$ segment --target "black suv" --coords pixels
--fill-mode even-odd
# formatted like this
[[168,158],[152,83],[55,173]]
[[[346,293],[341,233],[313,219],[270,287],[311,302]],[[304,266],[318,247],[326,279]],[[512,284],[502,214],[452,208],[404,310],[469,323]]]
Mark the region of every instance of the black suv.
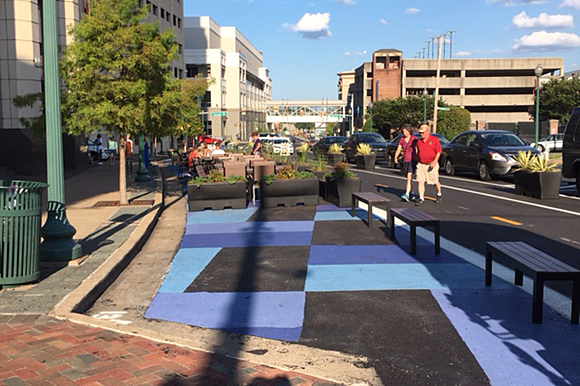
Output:
[[580,192],[580,107],[574,109],[569,119],[565,130],[564,137],[562,155],[563,162],[562,169],[562,175],[567,178],[576,178],[576,187],[579,194]]
[[357,150],[357,146],[361,143],[369,144],[376,156],[376,160],[386,160],[386,146],[387,142],[381,135],[377,133],[365,132],[358,132],[360,133],[355,133],[350,136],[343,146],[346,157],[348,161],[353,160]]

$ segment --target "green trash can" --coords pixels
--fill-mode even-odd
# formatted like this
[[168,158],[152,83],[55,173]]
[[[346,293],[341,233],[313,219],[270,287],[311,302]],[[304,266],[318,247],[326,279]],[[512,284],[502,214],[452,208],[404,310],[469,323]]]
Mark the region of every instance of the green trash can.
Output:
[[40,259],[39,254],[42,204],[42,193],[49,185],[43,182],[10,180],[0,180],[0,287],[9,287],[27,283],[37,280],[40,276]]

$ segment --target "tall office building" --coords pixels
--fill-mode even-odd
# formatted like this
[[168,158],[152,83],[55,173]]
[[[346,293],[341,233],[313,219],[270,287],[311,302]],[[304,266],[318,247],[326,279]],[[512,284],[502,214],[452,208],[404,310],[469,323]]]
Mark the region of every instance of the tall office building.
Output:
[[200,76],[210,78],[213,82],[205,96],[202,106],[204,117],[205,133],[224,138],[248,140],[252,131],[266,128],[266,102],[271,100],[272,86],[268,68],[264,67],[262,53],[256,48],[233,26],[225,27],[220,26],[208,16],[186,17],[184,34],[185,48],[185,64],[188,77]]
[[[42,12],[43,1],[39,0],[0,0],[0,167],[21,174],[43,173],[45,152],[44,138],[35,138],[30,130],[23,128],[19,120],[24,117],[39,116],[39,108],[19,109],[13,106],[13,97],[43,91]],[[139,5],[149,5],[149,15],[146,21],[159,21],[160,29],[174,28],[177,42],[180,46],[180,56],[171,64],[175,77],[181,77],[185,74],[182,56],[183,38],[183,7],[182,0],[140,0]],[[56,0],[57,12],[58,44],[63,47],[70,43],[72,38],[68,33],[68,27],[78,22],[86,12],[90,12],[88,0]],[[65,142],[65,166],[74,165],[75,141],[69,137]]]

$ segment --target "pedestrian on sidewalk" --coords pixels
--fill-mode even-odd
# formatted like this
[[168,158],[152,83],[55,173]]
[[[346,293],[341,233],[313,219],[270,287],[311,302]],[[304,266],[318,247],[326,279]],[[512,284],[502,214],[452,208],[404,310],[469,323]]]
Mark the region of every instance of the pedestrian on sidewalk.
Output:
[[115,166],[116,156],[118,149],[118,144],[115,139],[113,135],[112,134],[109,138],[108,147],[109,154],[110,166]]
[[127,169],[131,175],[133,171],[132,162],[133,142],[130,138],[130,134],[127,134],[125,141],[125,153],[126,159]]
[[95,159],[96,157],[95,161],[97,162],[97,165],[102,165],[102,151],[103,151],[102,147],[102,143],[101,134],[97,134],[97,137],[94,142],[96,154]]
[[257,155],[262,156],[262,149],[261,140],[260,140],[257,132],[255,132],[251,134],[251,136],[253,141],[253,145],[251,153],[251,155]]
[[399,141],[397,148],[394,155],[394,162],[397,162],[399,155],[402,154],[403,158],[401,164],[401,174],[405,176],[407,180],[405,193],[401,195],[401,199],[408,202],[413,197],[412,186],[412,179],[416,171],[417,159],[417,155],[415,150],[417,139],[412,133],[414,128],[410,125],[407,125],[402,128],[403,136]]
[[435,185],[437,194],[436,203],[440,203],[442,200],[441,186],[439,180],[439,176],[438,171],[439,167],[438,163],[442,151],[440,143],[437,137],[430,135],[430,129],[428,125],[424,124],[420,126],[419,131],[421,137],[416,143],[416,150],[418,158],[418,163],[416,172],[418,185],[419,198],[414,205],[418,206],[424,204],[425,183]]

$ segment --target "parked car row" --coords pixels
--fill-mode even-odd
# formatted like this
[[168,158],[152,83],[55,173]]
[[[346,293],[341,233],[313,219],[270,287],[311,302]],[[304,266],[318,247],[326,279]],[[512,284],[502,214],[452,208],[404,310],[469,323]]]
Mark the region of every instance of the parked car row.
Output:
[[580,106],[572,112],[565,129],[562,151],[562,158],[563,162],[562,167],[562,175],[567,178],[574,178],[576,183],[576,187],[579,194],[580,194]]

